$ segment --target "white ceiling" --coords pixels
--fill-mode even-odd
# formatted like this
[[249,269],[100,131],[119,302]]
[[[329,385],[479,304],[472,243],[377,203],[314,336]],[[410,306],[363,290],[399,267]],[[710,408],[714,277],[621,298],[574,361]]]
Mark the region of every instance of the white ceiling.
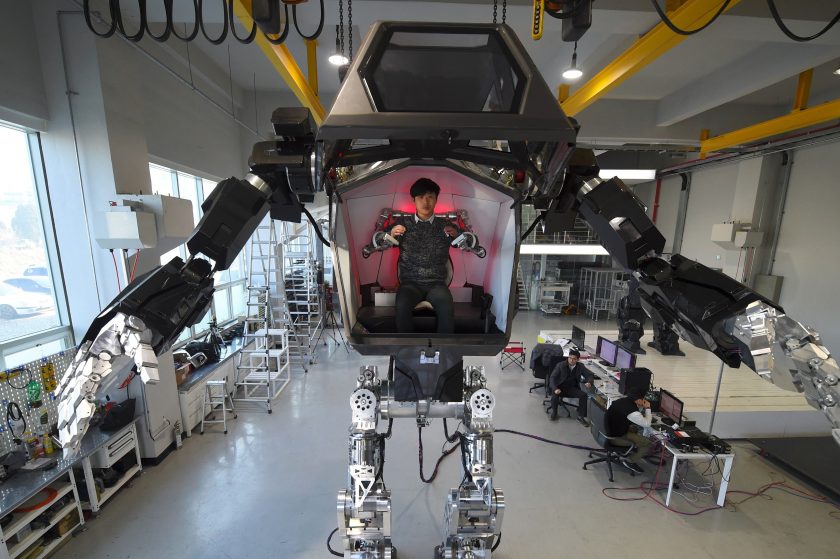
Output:
[[[840,24],[817,40],[801,44],[788,39],[771,19],[765,1],[744,0],[704,31],[686,39],[603,97],[613,102],[644,101],[656,104],[643,118],[629,104],[626,118],[640,130],[638,138],[655,137],[644,129],[656,128],[659,134],[680,124],[703,127],[705,119],[719,123],[724,106],[738,105],[743,115],[753,107],[764,116],[770,110],[787,111],[794,95],[798,73],[809,68],[816,67],[811,93],[813,102],[840,98],[840,77],[830,72],[840,64]],[[593,25],[578,45],[578,63],[585,73],[580,85],[660,21],[648,0],[599,0],[594,3]],[[357,49],[371,22],[379,20],[475,22],[492,20],[492,0],[354,0],[353,5],[354,45]],[[289,90],[256,45],[241,45],[229,37],[224,45],[214,46],[200,37],[189,48],[197,48],[245,91],[276,92]],[[531,41],[529,29],[531,0],[509,0],[507,22],[519,35],[550,87],[555,88],[562,82],[561,73],[570,62],[573,46],[560,40],[560,21],[548,18],[542,40]],[[784,19],[796,32],[809,35],[826,24],[840,3],[821,0],[777,0]],[[338,15],[337,0],[325,0],[326,12],[324,30],[319,41],[318,60],[320,94],[327,109],[339,86],[336,69],[326,59],[333,52]],[[299,8],[299,24],[308,33],[316,28],[319,14],[318,1],[310,0]],[[306,71],[306,55],[303,41],[293,28],[286,44],[302,69]],[[175,0],[175,20],[192,22],[191,1]],[[221,2],[205,2],[205,22],[221,21]],[[578,115],[585,127],[587,117],[596,118],[599,111],[589,108]],[[217,34],[219,25],[210,23],[207,32]],[[154,11],[158,3],[150,1],[149,10]]]

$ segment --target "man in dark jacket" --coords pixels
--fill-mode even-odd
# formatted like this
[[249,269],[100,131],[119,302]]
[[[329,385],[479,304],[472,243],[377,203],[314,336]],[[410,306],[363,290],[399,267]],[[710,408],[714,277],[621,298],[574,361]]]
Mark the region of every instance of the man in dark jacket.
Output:
[[551,420],[557,420],[557,409],[561,398],[578,398],[577,420],[585,425],[589,425],[586,419],[587,412],[588,394],[581,388],[591,388],[594,375],[579,362],[580,354],[577,350],[571,350],[566,360],[555,366],[549,378],[549,387],[552,394],[550,406]]
[[435,217],[434,210],[441,188],[429,178],[420,178],[411,187],[410,192],[416,208],[416,213],[391,228],[390,235],[398,239],[400,252],[398,266],[400,286],[396,294],[395,313],[397,331],[403,333],[413,332],[412,310],[420,302],[425,300],[432,304],[437,316],[437,333],[454,333],[454,312],[453,299],[446,282],[447,280],[450,243],[461,233],[450,221]]

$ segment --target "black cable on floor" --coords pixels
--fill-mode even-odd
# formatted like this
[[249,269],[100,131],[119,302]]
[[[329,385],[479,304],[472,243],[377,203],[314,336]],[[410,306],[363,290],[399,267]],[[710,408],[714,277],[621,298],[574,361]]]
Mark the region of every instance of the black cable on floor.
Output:
[[496,541],[493,545],[491,549],[491,552],[495,552],[499,545],[500,545],[502,537],[502,532],[500,531],[497,537]]
[[342,557],[345,556],[341,553],[336,552],[331,546],[331,539],[334,534],[338,531],[338,528],[335,528],[329,535],[326,542],[329,551],[332,555]]
[[603,451],[603,449],[599,447],[587,447],[587,446],[571,444],[544,438],[539,436],[526,433],[509,429],[496,429],[494,433],[508,433],[534,439],[539,441],[564,447],[587,451]]

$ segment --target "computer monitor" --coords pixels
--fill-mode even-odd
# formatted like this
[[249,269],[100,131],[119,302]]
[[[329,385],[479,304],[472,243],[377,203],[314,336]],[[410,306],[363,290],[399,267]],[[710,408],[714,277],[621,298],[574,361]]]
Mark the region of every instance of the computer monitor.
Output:
[[599,338],[600,343],[598,353],[601,360],[609,366],[614,366],[616,362],[617,350],[617,345],[613,342],[604,338]]
[[573,325],[572,328],[571,341],[577,349],[582,350],[585,344],[585,332],[584,330]]
[[683,402],[665,389],[661,389],[660,393],[659,408],[659,412],[664,416],[672,423],[680,424],[683,411]]
[[628,351],[622,347],[618,347],[616,355],[615,366],[621,369],[631,369],[635,368],[636,364],[636,355]]

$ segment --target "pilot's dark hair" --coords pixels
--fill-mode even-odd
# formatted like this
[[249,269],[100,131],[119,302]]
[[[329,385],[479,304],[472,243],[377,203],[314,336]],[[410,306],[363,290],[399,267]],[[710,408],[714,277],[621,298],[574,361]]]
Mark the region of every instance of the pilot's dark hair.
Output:
[[647,387],[639,386],[634,386],[628,390],[626,395],[633,400],[644,399],[646,398],[648,392]]
[[423,177],[413,183],[410,189],[410,194],[413,199],[418,196],[422,196],[428,193],[434,193],[436,197],[439,196],[440,191],[440,187],[436,182],[431,179]]

